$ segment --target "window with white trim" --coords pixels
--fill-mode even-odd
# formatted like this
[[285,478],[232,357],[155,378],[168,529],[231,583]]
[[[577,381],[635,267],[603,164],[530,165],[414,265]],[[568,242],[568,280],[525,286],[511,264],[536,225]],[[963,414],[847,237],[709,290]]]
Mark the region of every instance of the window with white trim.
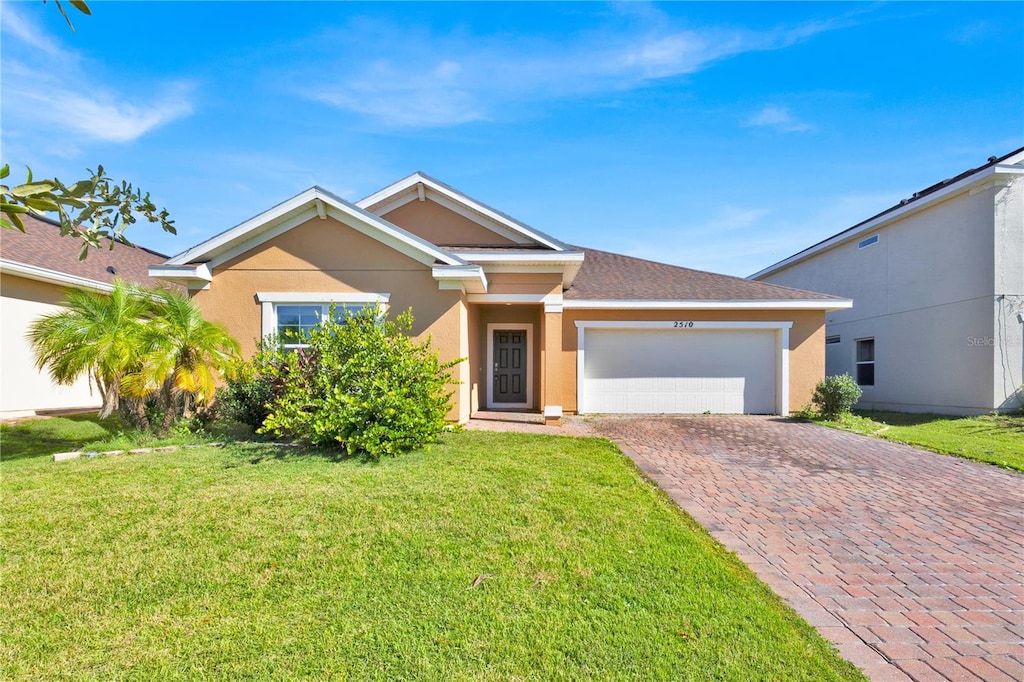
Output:
[[365,308],[379,305],[382,313],[387,312],[389,293],[356,293],[340,292],[336,293],[260,292],[256,296],[262,307],[261,337],[265,338],[269,336],[275,336],[284,348],[299,348],[307,346],[305,342],[311,330],[328,317],[333,304],[335,321],[343,322],[346,316],[357,314]]
[[856,340],[856,376],[857,384],[861,386],[874,386],[875,382],[875,342],[874,338],[867,338]]
[[[275,335],[284,348],[298,348],[307,346],[305,341],[312,329],[329,316],[332,304],[304,304],[280,303],[274,305],[276,320]],[[356,315],[364,308],[373,304],[350,304],[335,304],[334,317],[335,322],[343,323],[347,315]]]

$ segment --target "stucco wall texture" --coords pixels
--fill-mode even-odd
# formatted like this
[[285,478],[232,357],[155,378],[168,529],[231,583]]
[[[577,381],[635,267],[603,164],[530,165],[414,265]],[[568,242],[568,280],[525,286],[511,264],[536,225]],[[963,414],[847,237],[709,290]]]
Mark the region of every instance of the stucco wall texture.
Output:
[[34,356],[25,333],[31,323],[44,315],[60,311],[65,289],[61,286],[6,274],[0,274],[0,349],[0,417],[11,418],[29,415],[39,412],[98,408],[102,404],[98,391],[90,390],[89,381],[84,377],[68,387],[53,383],[47,373],[36,369]]

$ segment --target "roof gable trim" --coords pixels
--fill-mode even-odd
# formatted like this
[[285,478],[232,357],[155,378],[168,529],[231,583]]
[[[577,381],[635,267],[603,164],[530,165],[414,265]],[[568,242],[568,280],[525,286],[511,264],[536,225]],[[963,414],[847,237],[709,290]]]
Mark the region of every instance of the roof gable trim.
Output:
[[[817,254],[861,237],[865,233],[884,228],[891,223],[930,207],[964,192],[973,192],[982,184],[990,184],[1002,178],[1009,178],[1015,176],[1024,176],[1024,167],[1011,163],[1000,163],[982,169],[946,187],[941,188],[918,199],[911,199],[905,203],[899,204],[863,222],[842,231],[783,260],[769,266],[749,276],[748,279],[755,280],[772,274],[811,257]],[[1024,152],[1019,157],[1024,161]]]
[[241,224],[168,260],[166,265],[183,265],[198,261],[206,261],[211,268],[224,263],[315,217],[323,219],[329,216],[345,225],[381,242],[426,265],[430,265],[438,261],[451,265],[464,265],[462,259],[318,187],[313,187]]
[[[537,243],[557,251],[571,250],[569,246],[560,241],[482,203],[463,193],[420,172],[417,172],[357,202],[356,207],[383,213],[413,200],[427,197],[488,229],[519,243]],[[420,185],[427,191],[420,195]],[[481,222],[481,216],[487,220]]]

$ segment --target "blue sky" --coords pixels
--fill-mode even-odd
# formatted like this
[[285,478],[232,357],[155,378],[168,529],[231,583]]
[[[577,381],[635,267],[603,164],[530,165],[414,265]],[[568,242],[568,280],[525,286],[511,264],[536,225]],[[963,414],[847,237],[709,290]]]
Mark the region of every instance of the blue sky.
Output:
[[0,127],[3,158],[17,175],[28,164],[37,175],[76,179],[101,162],[112,176],[132,180],[170,210],[180,231],[176,238],[138,224],[129,234],[138,244],[175,254],[317,183],[353,201],[419,169],[566,242],[730,274],[745,276],[890,206],[915,191],[1024,144],[1024,3],[856,4],[824,3],[602,4],[92,2],[93,17],[73,15],[77,32],[71,32],[53,5],[34,0],[0,5],[2,80]]

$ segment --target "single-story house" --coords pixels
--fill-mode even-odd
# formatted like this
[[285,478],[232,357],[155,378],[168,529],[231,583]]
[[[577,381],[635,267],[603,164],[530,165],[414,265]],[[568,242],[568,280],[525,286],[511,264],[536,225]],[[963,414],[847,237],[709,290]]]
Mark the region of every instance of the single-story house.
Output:
[[815,384],[824,376],[824,313],[853,305],[844,298],[657,263],[564,243],[421,173],[415,173],[354,204],[316,186],[150,269],[150,275],[186,285],[207,318],[224,323],[251,355],[262,337],[316,323],[332,303],[350,307],[378,303],[393,312],[413,309],[416,336],[430,336],[442,360],[465,358],[455,369],[458,384],[450,419],[464,421],[479,410],[507,409],[542,412],[547,422],[556,423],[564,413],[785,413],[808,403]]
[[48,219],[23,213],[26,232],[0,229],[0,385],[0,418],[13,418],[49,413],[86,411],[100,408],[101,401],[98,391],[92,390],[86,377],[69,386],[54,385],[46,372],[37,370],[32,350],[25,337],[29,325],[43,315],[59,311],[66,287],[74,286],[109,292],[115,277],[152,287],[166,284],[149,277],[148,267],[166,260],[166,256],[146,249],[120,244],[113,248],[92,249],[85,261],[78,258],[81,241],[69,236],[61,238],[59,224]]
[[926,188],[875,215],[750,276],[756,281],[826,292],[854,300],[855,308],[829,312],[826,326],[826,373],[854,375],[863,389],[860,408],[955,414],[1010,412],[1024,408],[1024,152],[1022,148]]

